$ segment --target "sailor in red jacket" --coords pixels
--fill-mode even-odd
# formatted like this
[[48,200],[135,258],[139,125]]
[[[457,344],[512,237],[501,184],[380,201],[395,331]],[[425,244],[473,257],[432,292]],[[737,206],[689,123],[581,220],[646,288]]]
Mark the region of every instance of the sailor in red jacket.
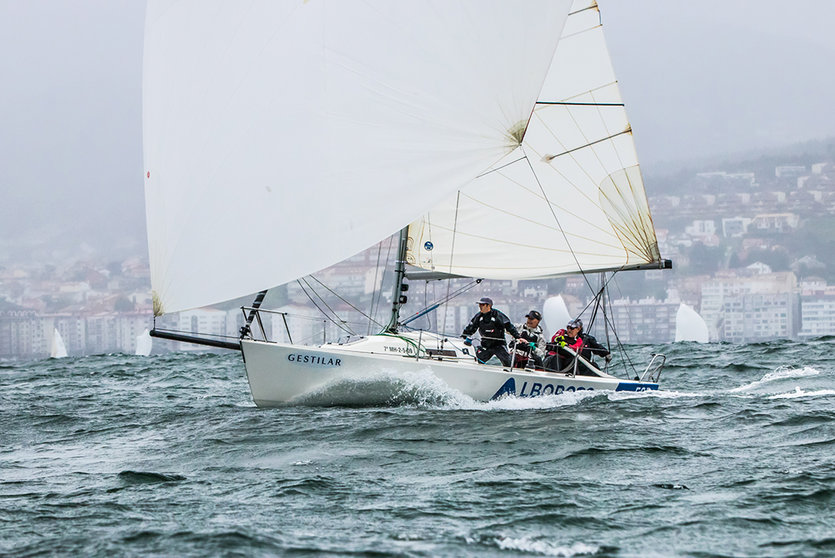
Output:
[[[578,319],[574,319],[569,322],[565,329],[561,329],[556,332],[552,338],[551,343],[563,347],[567,347],[579,353],[583,346],[583,340],[580,335],[582,327],[582,322]],[[556,348],[548,353],[555,354]]]

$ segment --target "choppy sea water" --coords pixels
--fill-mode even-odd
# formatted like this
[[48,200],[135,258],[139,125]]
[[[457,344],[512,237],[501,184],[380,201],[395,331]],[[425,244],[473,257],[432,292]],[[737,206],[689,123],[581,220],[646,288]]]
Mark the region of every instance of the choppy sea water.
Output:
[[240,355],[101,356],[0,364],[0,555],[155,556],[269,556],[273,555],[390,556],[835,556],[835,338],[803,343],[783,342],[749,345],[676,345],[630,348],[633,359],[644,362],[653,350],[669,355],[660,393],[585,393],[477,403],[420,376],[404,383],[385,379],[373,387],[391,392],[389,406],[259,409],[252,405]]

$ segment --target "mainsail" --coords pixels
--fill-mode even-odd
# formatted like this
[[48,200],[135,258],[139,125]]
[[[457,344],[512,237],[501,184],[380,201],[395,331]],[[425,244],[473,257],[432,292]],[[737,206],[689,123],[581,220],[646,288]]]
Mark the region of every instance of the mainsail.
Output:
[[499,279],[531,278],[636,267],[661,261],[632,135],[603,34],[595,0],[575,0],[546,78],[520,146],[410,226],[408,262],[420,268],[457,275]]
[[[290,281],[347,258],[401,228],[516,151],[529,121],[536,125],[528,152],[541,145],[552,127],[537,124],[551,112],[588,121],[600,112],[535,105],[537,98],[610,100],[616,97],[615,85],[576,96],[564,81],[547,76],[569,12],[570,0],[534,0],[522,2],[475,0],[406,2],[385,0],[345,1],[255,0],[243,4],[216,0],[149,0],[146,14],[143,101],[146,207],[152,283],[157,314],[217,303]],[[633,176],[634,155],[628,135],[614,141],[628,146],[583,156],[623,157],[623,175]],[[624,130],[624,118],[607,116],[596,123],[609,134]],[[608,265],[618,258],[613,235],[611,249],[599,257]],[[563,140],[567,150],[587,141],[576,134]],[[493,172],[473,186],[490,186],[498,174]],[[611,172],[596,171],[592,179],[599,185]],[[540,157],[555,153],[543,145]],[[610,190],[624,184],[615,176]],[[574,166],[560,172],[578,173]],[[556,171],[564,157],[552,164]]]

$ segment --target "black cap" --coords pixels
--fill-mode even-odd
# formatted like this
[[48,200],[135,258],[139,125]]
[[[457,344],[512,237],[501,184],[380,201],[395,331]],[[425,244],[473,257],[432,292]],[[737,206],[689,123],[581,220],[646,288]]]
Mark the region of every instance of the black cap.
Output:
[[532,310],[524,317],[540,320],[542,319],[541,313],[535,310]]
[[583,324],[582,322],[579,318],[569,321],[566,327],[569,328],[582,328]]
[[487,297],[483,297],[476,303],[479,304],[487,304],[491,306],[493,305],[493,302],[491,298]]

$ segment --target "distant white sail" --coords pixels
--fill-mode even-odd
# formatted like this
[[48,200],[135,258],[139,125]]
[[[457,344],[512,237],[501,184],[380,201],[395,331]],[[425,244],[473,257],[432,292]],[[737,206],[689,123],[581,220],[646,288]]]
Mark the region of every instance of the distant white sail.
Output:
[[139,356],[149,356],[151,352],[152,348],[152,339],[150,336],[149,330],[145,329],[142,334],[138,335],[136,338],[136,350],[135,354]]
[[527,278],[620,269],[661,261],[631,130],[609,56],[595,0],[576,0],[566,23],[549,72],[520,145],[480,177],[465,186],[410,226],[410,251],[407,258],[411,264],[431,270],[465,276],[498,279]]
[[50,356],[52,358],[63,358],[68,356],[65,344],[57,328],[55,328],[54,331],[51,345]]
[[553,335],[558,330],[564,327],[570,321],[571,317],[564,300],[560,294],[556,296],[548,298],[545,302],[543,308],[543,314],[544,326],[549,334]]
[[709,340],[709,334],[707,325],[703,318],[691,307],[682,302],[676,316],[676,326],[675,341],[694,341],[706,344]]
[[[143,120],[147,224],[155,313],[171,312],[219,302],[285,283],[347,258],[399,230],[517,149],[547,74],[571,6],[570,0],[477,0],[401,2],[386,0],[344,1],[254,0],[244,3],[199,0],[150,0],[147,6],[143,79]],[[624,123],[605,121],[620,133]]]

